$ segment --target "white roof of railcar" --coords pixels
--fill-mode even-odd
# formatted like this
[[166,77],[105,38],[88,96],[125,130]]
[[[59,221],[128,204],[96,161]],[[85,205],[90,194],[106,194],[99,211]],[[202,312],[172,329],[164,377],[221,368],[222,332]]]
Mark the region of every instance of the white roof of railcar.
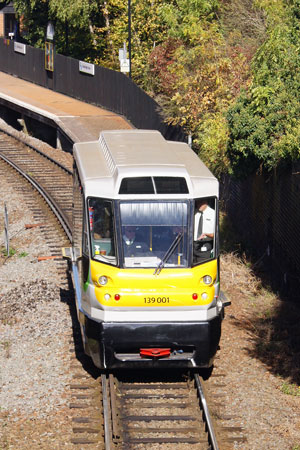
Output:
[[[186,197],[192,198],[218,195],[218,182],[214,176],[187,144],[179,142],[166,141],[159,131],[145,130],[116,130],[101,132],[100,136],[98,141],[79,143],[74,144],[74,155],[86,196],[94,196],[110,198],[122,198],[125,196],[118,194],[120,185],[123,178],[150,176],[166,176],[185,177],[190,194],[178,195],[156,195],[163,198]],[[153,195],[133,195],[132,198],[153,198]]]

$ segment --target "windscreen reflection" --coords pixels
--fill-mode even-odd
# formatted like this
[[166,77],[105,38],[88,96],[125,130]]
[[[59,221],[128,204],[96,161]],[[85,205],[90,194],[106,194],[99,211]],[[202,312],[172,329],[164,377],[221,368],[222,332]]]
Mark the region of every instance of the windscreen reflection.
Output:
[[[188,206],[187,202],[144,202],[124,202],[120,203],[121,228],[122,236],[123,262],[124,267],[158,267],[164,259],[164,267],[187,267],[187,226]],[[167,252],[174,241],[176,244],[168,256]],[[175,238],[180,235],[180,239]]]

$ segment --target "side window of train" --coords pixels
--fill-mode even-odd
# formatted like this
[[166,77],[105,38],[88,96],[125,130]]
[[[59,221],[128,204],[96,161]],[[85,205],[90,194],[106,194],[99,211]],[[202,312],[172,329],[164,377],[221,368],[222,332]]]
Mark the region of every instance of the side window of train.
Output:
[[90,236],[92,258],[108,264],[116,265],[117,261],[115,247],[115,238],[113,214],[113,205],[111,200],[102,199],[93,197],[88,199],[88,212]]
[[194,210],[193,248],[193,264],[200,264],[204,262],[216,258],[217,226],[217,215],[216,198],[200,198],[195,199]]
[[76,165],[74,164],[73,174],[74,172],[73,183],[73,232],[72,230],[73,238],[73,246],[75,247],[82,248],[82,240],[83,220],[84,202],[83,195],[83,191],[82,187],[80,183],[78,172]]
[[[84,284],[88,280],[89,270],[90,261],[89,259],[88,238],[88,232],[86,216],[85,209],[83,203],[83,214],[82,219],[83,217],[82,230],[82,257],[83,255],[82,262],[82,278]],[[82,201],[84,202],[84,197],[83,195]]]
[[89,255],[88,244],[88,230],[87,225],[86,214],[84,214],[83,217],[83,237],[82,248],[83,254],[88,255]]

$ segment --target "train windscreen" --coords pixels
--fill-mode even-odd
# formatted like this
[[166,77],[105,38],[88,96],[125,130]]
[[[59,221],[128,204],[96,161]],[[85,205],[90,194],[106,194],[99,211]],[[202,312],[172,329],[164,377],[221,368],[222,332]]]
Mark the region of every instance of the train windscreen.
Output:
[[120,203],[120,213],[122,240],[123,258],[123,263],[124,267],[157,267],[163,261],[165,267],[187,267],[188,261],[187,248],[188,212],[188,202],[184,201],[125,201]]

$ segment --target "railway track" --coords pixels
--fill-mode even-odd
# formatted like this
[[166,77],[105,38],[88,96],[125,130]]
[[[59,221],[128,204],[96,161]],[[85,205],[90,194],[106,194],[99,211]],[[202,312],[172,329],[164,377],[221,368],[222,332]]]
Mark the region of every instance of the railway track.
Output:
[[72,427],[72,436],[66,436],[66,446],[72,445],[78,448],[85,448],[100,449],[104,448],[104,434],[101,383],[100,373],[94,367],[89,359],[83,352],[73,296],[71,281],[67,262],[62,258],[61,247],[70,246],[71,234],[72,178],[72,172],[63,164],[37,149],[28,146],[12,137],[0,132],[0,173],[5,175],[13,185],[16,191],[21,191],[26,200],[27,205],[33,214],[34,220],[32,226],[39,225],[50,250],[50,254],[45,256],[45,259],[55,259],[58,276],[57,282],[61,289],[61,297],[68,303],[72,320],[72,328],[69,335],[70,367],[69,404]]
[[[71,393],[70,406],[73,424],[71,442],[79,449],[111,449],[115,448],[134,449],[144,448],[183,449],[192,447],[194,449],[228,449],[233,442],[245,440],[239,427],[218,427],[218,434],[214,429],[205,397],[203,384],[198,374],[171,374],[127,372],[125,373],[101,374],[83,353],[74,304],[70,301],[70,309],[73,321],[73,328],[70,334],[71,376],[70,389]],[[22,190],[26,195],[28,205],[33,212],[36,222],[43,230],[51,252],[50,257],[56,258],[62,286],[67,292],[70,288],[70,280],[67,276],[67,265],[61,256],[61,247],[70,245],[72,226],[71,210],[72,206],[72,172],[60,162],[55,160],[42,152],[22,143],[7,135],[0,132],[0,158],[8,164],[29,182]],[[32,185],[39,193],[39,199],[33,195]],[[217,385],[210,381],[210,394]],[[222,440],[222,447],[218,446],[216,435]],[[213,416],[220,415],[218,411]]]
[[[62,187],[61,189],[71,195],[72,188],[71,179],[71,171],[58,162],[56,164],[55,160],[39,151],[0,131],[0,158],[3,169],[2,171],[11,181],[17,191],[21,191],[26,201],[27,205],[33,214],[34,222],[31,226],[39,226],[49,247],[50,254],[40,256],[46,259],[55,259],[58,273],[58,280],[62,289],[68,289],[67,270],[67,263],[62,259],[61,252],[62,245],[69,245],[70,241],[70,231],[71,217],[67,210],[71,208],[70,199],[63,214],[64,219],[59,220],[58,217],[60,210],[59,206],[60,200],[57,189],[51,190],[51,184]],[[42,176],[54,168],[53,175],[50,182],[49,176]]]
[[128,375],[116,374],[102,375],[101,379],[103,391],[104,422],[106,429],[105,435],[107,448],[113,448],[117,447],[129,449],[151,448],[156,445],[168,448],[188,449],[192,444],[194,449],[211,449],[218,450],[218,446],[211,418],[207,406],[202,383],[198,374],[189,375],[185,374],[167,374],[154,373],[150,374],[143,373],[137,374],[141,381],[136,380],[137,376],[136,372]]
[[17,171],[38,191],[59,220],[67,236],[69,241],[71,241],[72,235],[72,171],[59,162],[48,155],[9,136],[4,133],[0,132],[0,157]]

